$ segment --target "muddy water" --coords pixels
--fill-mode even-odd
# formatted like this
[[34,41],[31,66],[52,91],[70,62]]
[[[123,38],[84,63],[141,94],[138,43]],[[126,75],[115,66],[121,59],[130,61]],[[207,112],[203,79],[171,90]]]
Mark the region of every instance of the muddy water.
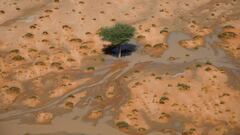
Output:
[[[220,32],[221,30],[217,27],[214,33],[205,37],[205,45],[202,47],[197,48],[199,49],[186,49],[179,45],[180,40],[186,40],[194,38],[189,35],[182,32],[172,32],[169,36],[167,40],[167,42],[169,46],[168,48],[163,54],[160,58],[155,58],[151,57],[148,55],[144,55],[144,53],[140,51],[141,47],[138,52],[129,57],[123,58],[128,61],[130,66],[137,64],[135,63],[147,62],[160,63],[165,64],[169,64],[170,67],[172,63],[173,64],[179,64],[192,62],[197,63],[203,63],[210,62],[216,66],[223,67],[225,67],[235,69],[239,69],[237,65],[233,63],[233,59],[226,54],[224,50],[215,46],[218,42],[220,42],[217,36]],[[170,60],[170,58],[174,58],[174,60]]]
[[[113,127],[112,115],[106,115],[95,124],[91,122],[87,122],[82,120],[83,117],[89,109],[89,106],[84,108],[80,108],[76,107],[73,111],[56,116],[50,125],[39,125],[31,123],[23,123],[21,118],[31,116],[33,112],[46,111],[55,108],[60,104],[70,95],[75,94],[87,89],[95,87],[104,88],[106,85],[106,83],[112,83],[128,73],[129,72],[134,69],[136,65],[142,64],[146,64],[146,68],[150,70],[167,70],[172,69],[177,76],[181,70],[178,69],[183,69],[187,66],[193,64],[210,62],[215,66],[236,70],[240,67],[236,64],[234,62],[224,51],[218,48],[213,46],[215,43],[219,42],[217,36],[219,31],[217,29],[214,34],[210,35],[205,38],[205,46],[200,48],[196,50],[185,49],[179,45],[179,41],[193,38],[185,33],[179,32],[172,32],[167,40],[169,47],[160,58],[153,58],[148,55],[144,54],[141,47],[138,48],[137,52],[130,56],[119,59],[108,56],[105,57],[105,61],[102,67],[95,71],[95,73],[85,77],[94,77],[95,81],[83,85],[63,96],[52,101],[41,107],[29,110],[13,111],[0,114],[0,127],[1,135],[22,135],[26,133],[37,135],[76,135],[74,134],[83,135],[125,135],[117,129]],[[117,66],[113,69],[113,64],[124,63],[123,66]],[[173,125],[177,123],[172,122],[168,127],[175,126]],[[176,58],[175,60],[169,60],[170,56]],[[181,121],[181,117],[177,119]],[[154,131],[153,133],[150,135],[155,135]],[[91,100],[91,97],[88,98]]]

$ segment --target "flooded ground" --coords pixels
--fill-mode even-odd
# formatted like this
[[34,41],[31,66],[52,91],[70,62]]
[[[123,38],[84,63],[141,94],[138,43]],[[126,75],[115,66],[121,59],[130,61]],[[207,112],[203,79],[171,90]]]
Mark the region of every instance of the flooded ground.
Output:
[[[186,0],[164,1],[152,0],[109,1],[105,0],[100,1],[90,0],[77,1],[71,0],[63,1],[59,0],[29,1],[12,1],[3,0],[0,4],[0,117],[0,135],[7,135],[240,135],[240,111],[238,107],[240,95],[240,77],[239,44],[240,35],[239,11],[240,2],[236,0],[226,2],[222,0],[218,1],[210,0],[196,1]],[[105,54],[102,50],[107,44],[98,37],[97,32],[100,27],[114,24],[118,21],[133,25],[137,30],[136,35],[130,42],[132,53],[127,52],[126,56],[119,58]]]

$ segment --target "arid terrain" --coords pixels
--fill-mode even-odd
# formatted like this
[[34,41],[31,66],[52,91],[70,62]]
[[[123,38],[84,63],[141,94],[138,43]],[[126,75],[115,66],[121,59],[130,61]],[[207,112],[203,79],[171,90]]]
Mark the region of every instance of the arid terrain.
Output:
[[[240,0],[0,0],[0,135],[240,135],[240,4]],[[104,54],[102,50],[111,43],[102,40],[98,33],[101,27],[111,26],[117,23],[123,23],[133,26],[136,30],[135,36],[129,43],[136,45],[137,50],[127,56],[119,58]]]

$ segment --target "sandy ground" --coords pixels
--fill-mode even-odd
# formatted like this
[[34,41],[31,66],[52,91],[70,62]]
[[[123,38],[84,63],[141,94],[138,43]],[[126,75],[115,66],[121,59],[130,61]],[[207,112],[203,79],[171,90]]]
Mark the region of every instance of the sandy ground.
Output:
[[[190,132],[189,129],[194,129],[192,134],[197,135],[202,134],[217,135],[226,133],[234,128],[239,129],[240,110],[235,106],[237,106],[240,94],[239,90],[231,88],[228,84],[228,77],[224,71],[208,65],[204,65],[194,70],[187,70],[174,76],[164,74],[150,73],[139,73],[128,76],[127,82],[130,82],[128,86],[131,91],[131,98],[126,105],[121,108],[122,111],[117,119],[127,122],[131,126],[142,132],[151,128],[151,121],[158,122],[164,125],[171,123],[176,115],[180,115],[183,118],[189,118],[190,120],[182,125],[183,132]],[[173,127],[168,127],[173,129],[172,133],[175,131]],[[211,128],[205,126],[209,124]],[[220,130],[215,131],[216,129]]]
[[240,50],[239,52],[240,48],[239,40],[240,32],[240,26],[239,24],[240,20],[232,20],[228,22],[227,22],[222,25],[223,29],[223,31],[219,36],[224,42],[222,43],[222,47],[226,50],[237,59],[240,57]]
[[[135,135],[142,134],[149,134],[156,129],[159,133],[152,134],[194,134],[198,135],[203,134],[216,135],[235,132],[239,127],[239,110],[236,106],[239,101],[239,90],[228,83],[230,78],[219,65],[223,65],[230,63],[230,67],[234,66],[239,68],[240,46],[239,42],[240,28],[240,22],[239,13],[240,1],[235,0],[125,0],[16,0],[0,0],[0,7],[0,120],[4,116],[11,118],[11,111],[21,111],[25,112],[19,116],[28,114],[35,116],[30,118],[33,123],[48,124],[59,116],[58,111],[53,112],[50,108],[61,109],[70,111],[77,107],[88,106],[92,107],[83,118],[95,122],[105,117],[108,111],[114,117],[109,125],[115,128],[120,127],[118,134],[126,133]],[[203,65],[195,69],[187,70],[176,76],[161,74],[152,69],[141,71],[135,74],[128,74],[128,71],[133,70],[136,65],[154,61],[153,59],[161,59],[164,53],[169,50],[168,38],[172,32],[182,32],[190,35],[189,39],[179,41],[179,45],[188,50],[193,52],[198,49],[206,47],[206,37],[216,32],[216,28],[219,32],[219,43],[212,43],[219,49],[223,48],[227,53],[227,62],[223,60],[217,65]],[[135,27],[137,31],[134,38],[138,45],[138,57],[117,59],[104,55],[102,49],[110,43],[101,40],[97,33],[101,27],[113,25],[118,22],[126,23]],[[177,58],[172,57],[167,63],[172,67]],[[184,64],[191,56],[187,54],[180,61]],[[179,121],[184,121],[179,127],[174,127],[174,120]],[[7,135],[10,133],[0,127],[0,134]],[[234,83],[239,84],[237,76]],[[17,129],[15,134],[21,133]],[[160,126],[166,127],[161,130]],[[122,80],[125,76],[129,77]]]

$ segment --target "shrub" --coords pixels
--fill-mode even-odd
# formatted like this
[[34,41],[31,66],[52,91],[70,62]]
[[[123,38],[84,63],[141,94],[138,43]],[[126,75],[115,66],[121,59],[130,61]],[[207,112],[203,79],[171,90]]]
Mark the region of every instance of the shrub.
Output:
[[47,64],[43,63],[45,62],[39,61],[34,64],[36,65],[43,66]]
[[24,37],[29,38],[33,38],[35,36],[31,33],[26,33],[24,36]]
[[169,98],[165,96],[161,96],[163,97],[160,97],[159,103],[162,104],[166,103],[164,102],[167,101],[169,100]]
[[60,62],[54,62],[50,64],[52,65],[50,66],[59,67],[62,65]]
[[182,83],[178,83],[177,86],[179,89],[180,90],[189,90],[190,88],[190,86],[186,84]]
[[147,129],[140,127],[142,128],[138,128],[138,131],[141,132],[145,132],[146,130]]
[[159,76],[154,79],[158,80],[161,80],[163,78]]
[[209,71],[213,70],[209,67],[205,68],[205,71]]
[[231,29],[235,28],[235,27],[231,25],[227,25],[223,27],[226,29]]
[[95,67],[88,67],[87,70],[95,70]]
[[17,61],[21,61],[25,59],[25,58],[19,55],[15,56],[11,59]]
[[163,43],[160,43],[156,44],[152,47],[156,48],[160,48],[164,46],[164,44]]
[[234,38],[238,35],[236,33],[232,32],[224,32],[218,35],[218,37],[222,39],[229,39]]
[[14,86],[12,87],[11,87],[8,89],[6,91],[7,94],[19,94],[20,92],[20,88]]
[[119,128],[128,128],[129,126],[130,125],[126,122],[124,121],[120,121],[116,123],[116,126]]
[[69,101],[65,103],[65,106],[69,108],[73,108],[74,106],[75,105],[71,102]]
[[37,50],[32,48],[31,48],[27,51],[30,52],[37,52]]
[[160,31],[160,34],[164,33],[168,33],[168,30],[164,29]]
[[82,41],[82,39],[78,38],[74,38],[70,39],[70,42],[77,42],[81,43]]
[[196,64],[196,67],[201,67],[203,65],[199,64]]
[[19,50],[17,49],[13,49],[15,50],[11,50],[10,53],[19,53]]
[[145,48],[148,48],[153,47],[149,44],[144,45]]

